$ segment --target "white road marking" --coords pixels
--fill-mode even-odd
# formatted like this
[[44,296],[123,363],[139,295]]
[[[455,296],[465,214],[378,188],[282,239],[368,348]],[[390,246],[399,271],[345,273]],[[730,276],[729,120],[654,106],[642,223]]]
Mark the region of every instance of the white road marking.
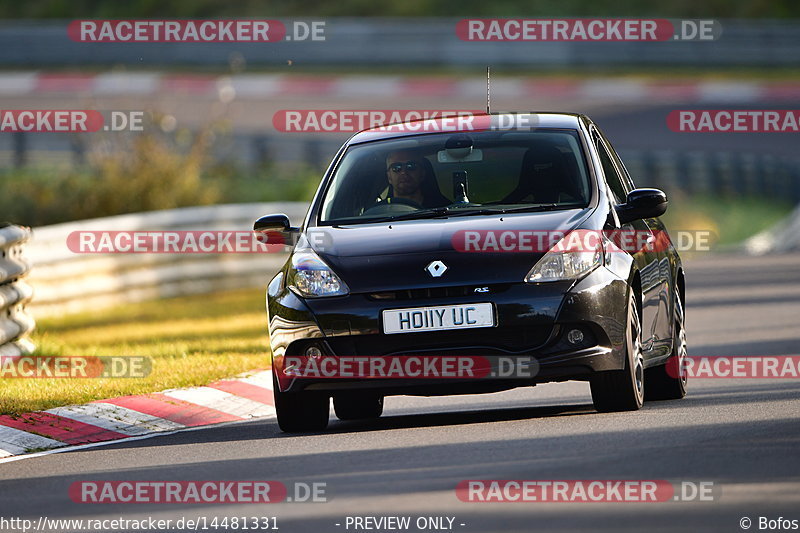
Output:
[[64,446],[67,444],[32,433],[5,426],[0,426],[0,457],[7,457],[13,455],[22,454],[26,453],[29,449],[44,448],[51,448]]
[[275,411],[273,406],[241,397],[219,390],[208,387],[197,387],[186,389],[167,391],[163,393],[167,396],[220,411],[229,414],[245,418],[274,415]]
[[272,374],[272,370],[268,370],[246,377],[237,379],[237,381],[264,388],[271,390],[273,389]]

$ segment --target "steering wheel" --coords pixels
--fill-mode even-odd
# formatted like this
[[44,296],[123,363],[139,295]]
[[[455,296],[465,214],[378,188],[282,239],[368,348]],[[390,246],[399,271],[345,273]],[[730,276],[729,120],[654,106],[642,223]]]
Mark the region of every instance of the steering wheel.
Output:
[[363,214],[400,214],[423,209],[423,206],[409,199],[397,197],[392,197],[391,202],[383,201],[379,202],[365,210]]

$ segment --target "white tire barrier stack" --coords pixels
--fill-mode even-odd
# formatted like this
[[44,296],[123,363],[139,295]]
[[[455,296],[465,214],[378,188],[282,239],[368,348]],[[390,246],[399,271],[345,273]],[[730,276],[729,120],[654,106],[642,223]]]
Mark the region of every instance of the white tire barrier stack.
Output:
[[23,279],[30,270],[30,264],[23,256],[23,248],[31,235],[30,229],[10,224],[0,224],[0,357],[13,357],[32,352],[34,347],[27,336],[34,328],[36,322],[26,313],[26,305],[31,299],[33,290]]

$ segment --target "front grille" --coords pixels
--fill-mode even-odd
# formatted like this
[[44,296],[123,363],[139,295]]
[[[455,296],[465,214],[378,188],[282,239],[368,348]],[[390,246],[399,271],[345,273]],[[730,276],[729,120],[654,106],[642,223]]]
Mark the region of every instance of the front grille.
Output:
[[506,283],[501,285],[477,286],[478,285],[447,287],[433,287],[370,293],[366,296],[373,301],[397,301],[427,299],[460,297],[467,296],[478,296],[484,294],[495,294],[503,292],[509,287]]
[[429,354],[478,355],[518,353],[532,350],[544,344],[550,333],[550,327],[508,327],[504,328],[482,328],[432,332],[409,333],[386,335],[361,335],[328,337],[325,339],[336,356],[364,356],[418,354],[422,355]]

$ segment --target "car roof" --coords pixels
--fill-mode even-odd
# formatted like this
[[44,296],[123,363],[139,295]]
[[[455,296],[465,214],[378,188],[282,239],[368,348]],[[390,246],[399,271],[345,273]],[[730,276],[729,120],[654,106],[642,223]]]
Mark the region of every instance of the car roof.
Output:
[[[484,131],[491,125],[491,130],[510,130],[515,129],[514,124],[523,125],[526,129],[534,124],[538,127],[545,128],[580,129],[581,122],[591,122],[585,115],[574,113],[551,112],[507,113],[475,114],[464,110],[462,119],[453,116],[456,112],[447,117],[426,118],[380,126],[361,131],[352,136],[348,141],[347,145],[417,135],[443,133],[464,133]],[[500,125],[509,125],[505,127]]]

